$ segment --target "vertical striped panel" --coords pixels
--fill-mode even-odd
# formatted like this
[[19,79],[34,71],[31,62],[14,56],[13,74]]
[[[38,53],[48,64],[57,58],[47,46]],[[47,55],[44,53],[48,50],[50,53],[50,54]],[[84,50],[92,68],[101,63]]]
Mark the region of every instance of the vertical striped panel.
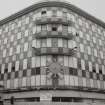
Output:
[[77,58],[73,57],[73,67],[76,68],[77,68]]
[[94,88],[98,88],[97,84],[97,80],[93,80]]
[[46,75],[41,75],[41,85],[46,85]]
[[22,87],[22,78],[19,78],[18,83],[19,81],[19,87]]
[[60,86],[64,86],[64,76],[63,78],[59,78],[58,83]]
[[3,85],[5,89],[6,87],[7,89],[7,81],[4,81]]
[[50,85],[52,85],[52,79],[47,79],[47,83],[48,87]]
[[63,47],[63,42],[62,38],[59,38],[58,41],[58,47]]
[[14,88],[18,88],[18,79],[14,79]]
[[40,86],[40,75],[36,75],[36,86]]
[[36,67],[40,67],[40,56],[36,56]]
[[82,78],[83,80],[83,86],[86,87],[86,78]]
[[34,68],[36,63],[36,58],[34,57],[32,57],[31,62],[31,67]]
[[13,89],[14,87],[14,80],[12,78],[10,81],[10,88]]
[[41,66],[46,66],[46,56],[41,56]]
[[70,86],[74,86],[75,85],[73,76],[71,74],[69,77]]
[[22,87],[26,87],[26,77],[23,77],[22,80]]
[[47,47],[51,47],[51,38],[48,38],[47,41]]
[[64,75],[64,81],[66,86],[69,86],[70,81],[69,80],[69,75]]
[[35,86],[35,76],[31,76],[31,86]]
[[103,89],[104,89],[104,82],[102,81],[100,81],[100,88]]
[[11,88],[10,87],[10,80],[7,80],[7,89]]
[[27,86],[31,86],[31,81],[30,77],[27,77],[27,78],[26,82]]
[[91,87],[90,84],[90,79],[86,78],[86,85],[87,87]]
[[100,89],[101,88],[100,83],[99,79],[98,81],[97,79],[97,87]]
[[75,86],[78,86],[78,77],[76,76],[74,76],[74,82]]
[[104,90],[105,88],[105,80],[104,82]]
[[64,66],[67,66],[68,68],[68,56],[64,56]]
[[73,67],[73,57],[69,57],[69,67]]
[[93,79],[90,79],[90,85],[92,89],[94,86]]
[[82,77],[78,77],[78,86],[82,87],[83,85],[83,81]]

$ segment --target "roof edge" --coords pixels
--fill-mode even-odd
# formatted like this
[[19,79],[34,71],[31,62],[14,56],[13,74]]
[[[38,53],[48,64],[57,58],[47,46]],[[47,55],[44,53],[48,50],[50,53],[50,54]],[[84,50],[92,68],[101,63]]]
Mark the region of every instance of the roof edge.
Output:
[[71,4],[66,2],[63,2],[59,1],[61,2],[57,1],[47,1],[49,2],[46,1],[44,2],[40,2],[30,6],[12,15],[8,17],[3,19],[3,20],[0,21],[0,26],[7,23],[20,17],[33,11],[43,7],[55,6],[62,7],[69,9],[78,14],[84,17],[89,20],[90,20],[95,23],[103,27],[104,29],[105,27],[105,22],[104,22],[99,19],[98,19],[95,17],[91,15],[79,8]]

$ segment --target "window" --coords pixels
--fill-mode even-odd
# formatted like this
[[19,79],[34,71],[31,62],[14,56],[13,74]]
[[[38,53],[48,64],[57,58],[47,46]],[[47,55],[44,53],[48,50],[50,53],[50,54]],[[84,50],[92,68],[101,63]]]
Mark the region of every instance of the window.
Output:
[[57,38],[53,38],[52,41],[52,47],[57,47],[58,45],[58,39]]
[[60,17],[62,16],[62,11],[57,10],[59,11],[57,11],[57,16]]
[[63,32],[67,32],[68,30],[68,26],[64,25],[63,26]]
[[57,10],[53,10],[52,13],[53,16],[57,16]]
[[46,14],[46,11],[44,9],[41,13],[42,15]]
[[80,51],[83,52],[84,52],[84,45],[82,44],[80,44]]
[[67,18],[67,12],[63,12],[63,18]]
[[51,47],[51,38],[47,38],[47,47]]
[[82,70],[85,70],[85,61],[83,60],[81,60],[81,66]]
[[19,69],[19,61],[16,61],[15,66],[17,72]]
[[57,31],[57,27],[55,26],[53,26],[52,29],[52,31]]
[[24,46],[24,51],[27,51],[28,49],[28,43],[25,43]]
[[29,33],[27,29],[25,32],[25,35],[23,36],[27,37]]
[[46,47],[46,39],[42,39],[41,42],[41,47]]
[[20,31],[17,35],[17,39],[21,39],[21,33]]
[[37,25],[39,26],[36,26],[37,33],[41,32],[41,25]]
[[63,42],[63,47],[66,48],[67,48],[68,44],[68,41],[64,39]]
[[23,69],[27,69],[27,59],[24,59],[23,62]]
[[98,50],[94,49],[94,56],[98,57],[97,56],[97,51]]
[[26,77],[22,78],[22,85],[23,87],[26,86]]
[[6,49],[4,49],[3,52],[3,57],[6,57]]
[[40,56],[36,57],[36,67],[40,67],[40,57],[38,57]]
[[13,53],[13,48],[10,48],[9,56],[10,54],[10,57]]
[[63,47],[63,41],[60,37],[58,40],[58,47]]
[[47,30],[47,26],[46,25],[42,25],[42,27],[41,25],[42,31],[46,31]]
[[29,18],[28,16],[25,20],[25,23],[28,24],[29,24]]
[[40,67],[37,67],[36,70],[36,75],[40,75]]
[[83,20],[79,19],[79,25],[82,26],[82,21]]
[[16,49],[16,53],[20,53],[21,48],[19,44]]

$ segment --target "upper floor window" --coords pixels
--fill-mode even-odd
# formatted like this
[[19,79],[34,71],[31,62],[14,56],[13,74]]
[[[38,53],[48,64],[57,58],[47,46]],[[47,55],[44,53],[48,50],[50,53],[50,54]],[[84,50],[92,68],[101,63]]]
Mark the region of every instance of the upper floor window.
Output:
[[41,12],[42,15],[46,14],[46,11],[45,10]]
[[56,25],[52,25],[52,31],[57,31],[58,30],[58,26]]

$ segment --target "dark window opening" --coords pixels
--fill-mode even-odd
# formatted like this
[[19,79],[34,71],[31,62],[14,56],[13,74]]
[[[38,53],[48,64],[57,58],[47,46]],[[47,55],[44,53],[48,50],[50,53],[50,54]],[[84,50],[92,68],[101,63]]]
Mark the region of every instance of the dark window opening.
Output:
[[93,67],[93,72],[97,73],[96,72],[96,70],[94,66]]
[[57,27],[52,27],[52,31],[57,31]]
[[72,75],[73,75],[73,68],[69,68],[69,74]]
[[23,70],[23,76],[25,77],[27,75],[27,71],[25,70]]
[[36,75],[40,75],[40,67],[37,67],[36,70]]
[[33,102],[34,101],[39,102],[40,101],[40,97],[33,97],[29,98],[19,98],[15,99],[18,101],[22,101]]
[[102,74],[102,70],[100,69],[99,68],[99,73]]
[[47,13],[45,12],[47,11],[42,11],[41,13],[42,15]]
[[52,97],[52,102],[82,102],[82,99],[77,97]]
[[12,69],[12,71],[15,71],[15,66],[13,66]]
[[84,71],[82,71],[82,76],[85,77],[86,77],[86,72]]
[[4,71],[5,71],[6,74],[8,71],[8,69],[6,67]]
[[52,97],[52,102],[60,102],[60,100],[61,102],[60,97]]

